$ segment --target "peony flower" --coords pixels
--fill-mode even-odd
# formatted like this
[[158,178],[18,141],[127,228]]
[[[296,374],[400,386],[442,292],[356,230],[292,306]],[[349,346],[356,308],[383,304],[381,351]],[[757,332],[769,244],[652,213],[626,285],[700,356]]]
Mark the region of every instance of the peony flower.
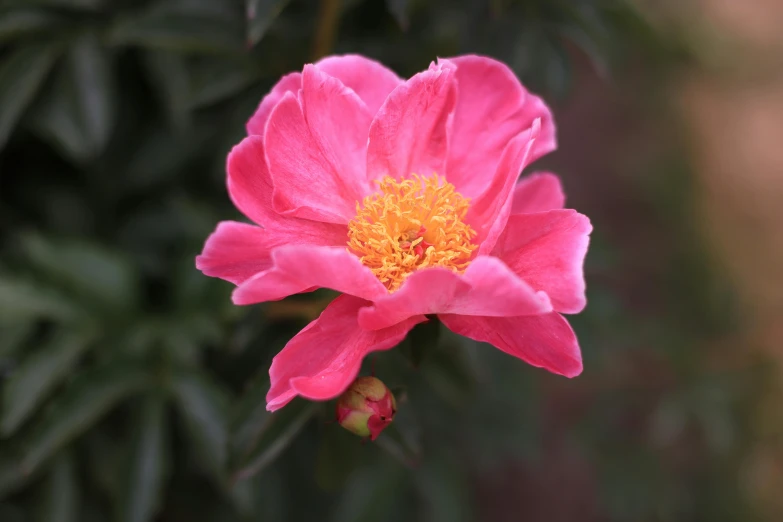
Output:
[[516,181],[522,169],[557,146],[552,115],[542,100],[526,91],[506,65],[486,57],[464,56],[441,60],[405,81],[375,61],[355,55],[329,57],[283,77],[264,99],[247,125],[248,136],[230,152],[227,163],[228,191],[234,203],[255,225],[224,220],[209,238],[195,264],[205,274],[236,283],[232,298],[237,306],[274,300],[323,287],[342,292],[320,315],[291,340],[272,361],[267,409],[278,410],[298,395],[314,400],[332,399],[344,392],[357,376],[363,358],[370,352],[389,349],[402,341],[411,328],[435,313],[446,327],[459,334],[491,345],[530,364],[572,378],[583,370],[577,339],[562,314],[579,313],[586,304],[582,266],[592,225],[584,215],[563,208],[564,196],[557,176],[544,172]]

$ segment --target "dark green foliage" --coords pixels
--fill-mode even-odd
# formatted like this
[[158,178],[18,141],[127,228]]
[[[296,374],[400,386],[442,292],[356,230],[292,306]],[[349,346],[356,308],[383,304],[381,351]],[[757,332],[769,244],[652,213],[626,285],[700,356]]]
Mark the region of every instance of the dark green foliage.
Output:
[[[737,413],[747,388],[725,375],[722,381],[699,369],[706,357],[700,347],[723,319],[689,310],[696,318],[687,324],[673,314],[649,314],[624,305],[621,285],[612,285],[610,274],[634,268],[621,265],[628,246],[604,235],[598,219],[588,266],[590,307],[573,321],[585,352],[586,374],[572,383],[541,373],[488,347],[451,336],[436,320],[420,326],[400,349],[372,356],[376,372],[397,394],[400,414],[375,444],[364,444],[335,425],[333,406],[297,400],[275,415],[264,410],[271,357],[309,320],[323,293],[295,297],[303,313],[280,314],[275,303],[243,309],[230,304],[231,285],[200,275],[192,261],[218,220],[239,218],[225,191],[225,154],[244,137],[244,123],[278,76],[314,60],[314,34],[326,18],[320,9],[340,9],[332,52],[361,52],[381,60],[404,76],[421,69],[436,57],[476,51],[506,60],[529,86],[553,102],[573,91],[573,62],[586,56],[604,77],[641,57],[657,68],[676,48],[660,41],[631,7],[619,0],[410,0],[321,2],[273,0],[8,0],[0,2],[0,383],[0,522],[133,522],[168,521],[209,522],[306,520],[467,522],[480,519],[479,506],[488,489],[498,489],[506,465],[545,476],[558,447],[577,453],[592,471],[589,484],[600,520],[749,520],[738,495],[723,495],[719,510],[712,497],[735,489],[736,455],[744,433]],[[688,275],[705,261],[688,231],[671,222],[671,286],[666,305],[702,307],[709,283]],[[613,376],[613,361],[637,364],[647,358],[662,362],[668,381],[651,374],[635,379]],[[547,503],[568,503],[576,492],[544,479]],[[695,463],[683,470],[671,465],[678,450],[692,452]],[[662,190],[660,214],[670,214],[673,201]],[[513,519],[538,520],[533,510]],[[635,415],[653,426],[640,429]],[[682,439],[693,430],[697,442]]]

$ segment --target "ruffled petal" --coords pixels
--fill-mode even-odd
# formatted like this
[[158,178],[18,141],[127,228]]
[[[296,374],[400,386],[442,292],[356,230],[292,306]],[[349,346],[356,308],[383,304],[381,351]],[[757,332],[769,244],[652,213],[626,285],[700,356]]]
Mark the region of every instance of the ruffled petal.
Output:
[[267,409],[273,411],[282,407],[297,395],[314,400],[326,400],[339,396],[357,377],[363,358],[370,352],[389,349],[401,342],[413,325],[427,320],[424,316],[413,317],[385,329],[372,331],[363,330],[357,323],[357,312],[368,302],[352,296],[344,295],[335,299],[323,312],[320,317],[312,322],[294,337],[273,360],[270,370],[271,387],[267,395]]
[[397,179],[407,178],[413,173],[428,176],[435,172],[444,176],[448,142],[447,137],[456,97],[453,66],[447,64],[433,65],[427,70],[417,74],[392,92],[378,111],[370,127],[367,157],[367,174],[371,180],[389,175]]
[[479,245],[478,255],[486,255],[490,253],[504,228],[512,207],[512,201],[511,194],[518,176],[522,169],[529,163],[531,150],[534,146],[539,135],[540,127],[539,120],[535,120],[531,128],[521,133],[508,143],[504,149],[495,173],[490,184],[485,191],[473,201],[466,216],[466,222],[470,224],[477,233],[475,240]]
[[347,223],[355,214],[356,202],[362,200],[368,189],[367,180],[354,178],[350,172],[339,172],[322,153],[306,122],[299,102],[293,94],[287,92],[273,110],[268,121],[264,138],[267,162],[274,189],[272,200],[274,210],[283,215],[334,223]]
[[280,246],[271,253],[272,267],[247,280],[235,290],[232,297],[235,304],[242,305],[279,300],[291,295],[322,287],[370,300],[386,295],[388,291],[369,269],[363,265],[355,255],[347,251],[345,247],[323,247],[304,245]]
[[304,116],[312,137],[321,155],[331,166],[332,171],[344,179],[355,180],[363,192],[368,190],[370,185],[366,183],[366,150],[369,128],[373,116],[358,95],[339,81],[312,65],[306,65],[303,72],[301,99]]
[[366,329],[380,329],[419,314],[456,314],[490,316],[501,316],[545,313],[553,310],[546,295],[536,291],[518,277],[502,261],[492,257],[478,257],[469,266],[463,275],[440,267],[419,270],[410,275],[397,291],[374,300],[372,306],[362,309],[359,314],[359,324]]
[[230,221],[219,222],[216,229],[206,240],[202,254],[196,257],[196,267],[206,275],[212,277],[217,277],[238,284],[246,280],[252,276],[271,267],[271,260],[269,255],[268,236],[262,228],[247,224]]
[[542,172],[532,174],[523,178],[515,185],[512,197],[512,203],[511,214],[542,212],[555,209],[563,209],[565,202],[565,196],[558,176],[548,172]]
[[272,204],[272,183],[266,163],[262,136],[249,136],[231,150],[227,163],[228,178],[227,183],[230,197],[240,211],[264,229],[264,248],[269,249],[282,244],[301,244],[334,245],[346,244],[347,238],[347,230],[346,226],[283,216],[274,211]]
[[359,55],[349,55],[327,57],[314,64],[319,68],[331,76],[338,79],[347,87],[353,90],[365,103],[371,114],[375,114],[392,91],[403,82],[396,74],[378,62]]
[[555,311],[563,313],[579,313],[586,305],[583,265],[589,242],[589,237],[592,227],[587,217],[569,209],[511,216],[503,233],[497,244],[495,252],[514,272],[536,290],[545,292],[549,297]]
[[527,92],[514,74],[505,64],[483,56],[467,55],[446,60],[456,65],[456,75],[458,94],[450,140],[447,173],[449,181],[465,196],[474,197],[482,193],[490,183],[491,177],[507,143],[515,136],[532,126],[536,118],[541,120],[541,134],[531,153],[531,162],[556,148],[555,126],[551,112],[541,99]]
[[557,313],[553,312],[548,314],[512,317],[476,317],[453,315],[443,315],[439,316],[444,325],[454,332],[474,340],[491,344],[497,348],[534,366],[546,369],[554,373],[568,377],[574,377],[580,374],[583,368],[581,354],[576,336],[567,321]]
[[301,87],[302,77],[301,73],[297,72],[292,72],[282,77],[267,95],[263,99],[255,112],[245,126],[249,135],[263,135],[266,123],[273,108],[283,97],[288,92],[297,93]]
[[228,192],[235,206],[246,216],[256,223],[264,227],[281,219],[280,215],[276,213],[272,207],[272,183],[266,163],[263,142],[263,138],[259,136],[249,136],[233,148],[228,156],[227,165],[228,176],[227,180]]

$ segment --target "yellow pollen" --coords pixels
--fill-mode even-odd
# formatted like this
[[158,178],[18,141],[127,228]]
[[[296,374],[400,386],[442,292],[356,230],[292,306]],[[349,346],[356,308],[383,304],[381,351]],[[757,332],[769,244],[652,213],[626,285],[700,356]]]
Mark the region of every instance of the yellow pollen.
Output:
[[348,225],[348,249],[360,257],[362,263],[369,268],[390,291],[395,291],[410,274],[421,268],[438,266],[461,272],[466,269],[477,246],[470,242],[477,233],[463,221],[469,207],[469,200],[457,192],[454,186],[435,174],[429,177],[423,177],[413,174],[410,179],[398,181],[388,175],[379,181],[379,192],[366,197],[361,204],[357,203],[357,215]]

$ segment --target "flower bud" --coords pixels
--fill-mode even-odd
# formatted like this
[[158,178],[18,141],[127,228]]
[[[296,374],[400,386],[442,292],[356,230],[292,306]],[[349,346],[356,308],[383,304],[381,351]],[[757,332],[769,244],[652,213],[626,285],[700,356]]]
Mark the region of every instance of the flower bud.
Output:
[[396,411],[396,402],[393,395],[383,382],[374,377],[359,377],[339,398],[337,402],[337,419],[340,425],[349,431],[357,435],[375,440],[384,428],[391,423]]

